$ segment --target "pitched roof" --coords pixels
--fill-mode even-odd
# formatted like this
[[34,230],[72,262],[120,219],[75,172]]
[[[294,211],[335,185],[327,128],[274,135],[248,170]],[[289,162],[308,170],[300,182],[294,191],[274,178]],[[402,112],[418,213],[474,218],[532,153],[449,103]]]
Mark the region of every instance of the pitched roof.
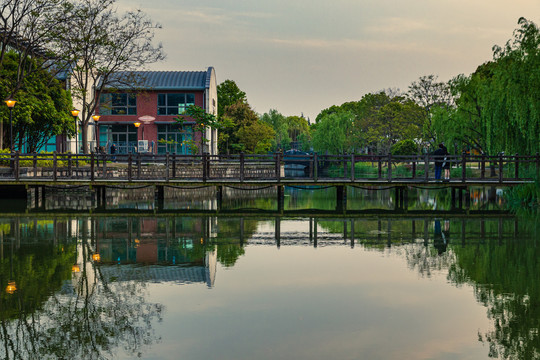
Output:
[[[105,86],[106,89],[130,89],[135,88],[149,90],[204,90],[210,86],[211,73],[214,69],[210,67],[205,71],[151,71],[117,72],[112,74],[108,82]],[[98,85],[100,87],[101,81]]]

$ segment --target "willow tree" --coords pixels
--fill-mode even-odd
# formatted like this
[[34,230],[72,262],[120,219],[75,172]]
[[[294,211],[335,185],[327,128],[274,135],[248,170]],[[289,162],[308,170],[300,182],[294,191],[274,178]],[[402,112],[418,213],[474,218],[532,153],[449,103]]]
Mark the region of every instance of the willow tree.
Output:
[[520,27],[515,30],[513,39],[509,40],[504,47],[494,47],[494,60],[496,64],[493,75],[493,80],[483,104],[484,115],[489,136],[487,140],[487,147],[491,152],[500,151],[525,153],[532,154],[540,151],[540,34],[540,29],[536,24],[524,18],[520,18],[518,23]]

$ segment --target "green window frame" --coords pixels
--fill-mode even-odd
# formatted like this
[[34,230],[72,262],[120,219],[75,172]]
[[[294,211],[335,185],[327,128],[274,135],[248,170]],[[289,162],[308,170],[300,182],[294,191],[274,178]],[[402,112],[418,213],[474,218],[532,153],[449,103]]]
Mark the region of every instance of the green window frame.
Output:
[[191,154],[189,143],[192,138],[192,128],[190,125],[170,124],[158,124],[157,143],[157,154],[164,154],[168,152],[172,154],[185,155]]
[[184,114],[188,106],[195,105],[195,94],[191,93],[168,93],[166,94],[158,94],[158,115],[177,115]]

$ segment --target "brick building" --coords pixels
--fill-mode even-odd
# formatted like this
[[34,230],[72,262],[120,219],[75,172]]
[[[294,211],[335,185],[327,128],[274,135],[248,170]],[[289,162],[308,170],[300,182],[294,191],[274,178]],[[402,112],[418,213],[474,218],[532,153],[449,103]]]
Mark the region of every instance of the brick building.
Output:
[[112,143],[116,145],[118,153],[147,152],[158,154],[172,153],[181,154],[192,154],[190,143],[197,145],[199,154],[202,151],[212,154],[217,154],[217,129],[207,128],[204,136],[207,140],[201,148],[201,132],[193,132],[194,119],[187,118],[182,126],[175,120],[190,105],[198,105],[208,113],[217,115],[217,85],[214,67],[210,67],[205,71],[163,71],[121,72],[113,74],[113,81],[101,91],[97,112],[100,116],[97,126],[96,139],[99,146],[109,150]]

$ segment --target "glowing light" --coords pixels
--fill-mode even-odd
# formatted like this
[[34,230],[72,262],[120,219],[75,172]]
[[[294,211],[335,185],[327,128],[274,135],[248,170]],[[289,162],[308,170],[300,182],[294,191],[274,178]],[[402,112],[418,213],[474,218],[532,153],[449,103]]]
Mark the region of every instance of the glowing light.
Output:
[[17,289],[15,281],[10,281],[7,286],[6,288],[6,292],[9,294],[13,294]]

